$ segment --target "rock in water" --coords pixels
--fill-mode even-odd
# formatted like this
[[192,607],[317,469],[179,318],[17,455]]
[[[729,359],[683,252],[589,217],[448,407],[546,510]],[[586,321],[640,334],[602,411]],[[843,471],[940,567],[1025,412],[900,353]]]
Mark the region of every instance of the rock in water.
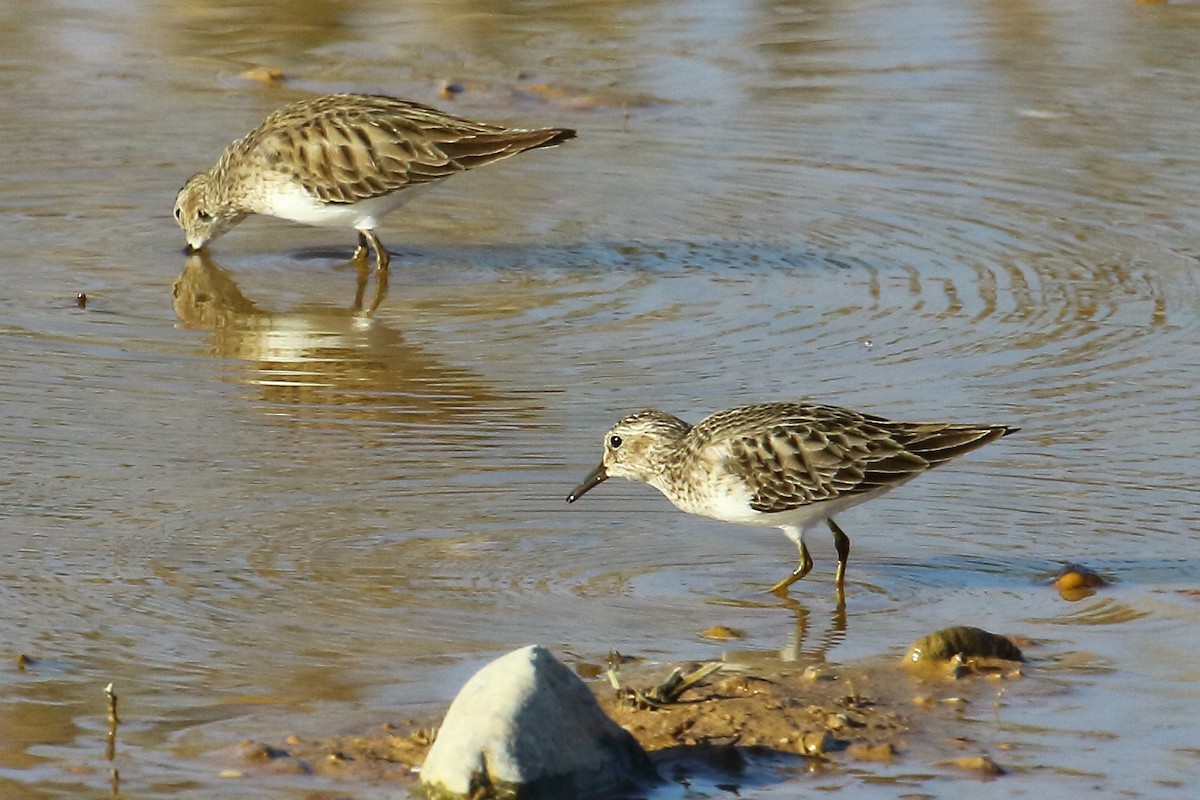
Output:
[[471,677],[455,698],[421,769],[421,783],[432,798],[496,797],[544,800],[563,798],[594,798],[633,790],[659,777],[645,751],[629,733],[605,715],[584,682],[543,647],[527,646],[494,660]]
[[1015,661],[1025,661],[1022,652],[1010,639],[973,626],[954,626],[939,630],[914,642],[910,647],[904,659],[909,664],[933,661],[946,661],[957,655],[967,658],[992,658]]

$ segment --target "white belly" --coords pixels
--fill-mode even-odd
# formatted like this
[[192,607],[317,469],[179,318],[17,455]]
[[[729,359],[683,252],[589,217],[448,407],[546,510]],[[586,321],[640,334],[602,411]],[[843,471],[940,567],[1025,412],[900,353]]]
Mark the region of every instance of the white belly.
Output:
[[754,510],[750,505],[752,493],[744,483],[737,481],[719,487],[702,498],[698,497],[687,498],[666,496],[681,510],[732,523],[774,527],[791,526],[802,529],[810,528],[846,509],[882,495],[906,481],[902,481],[868,492],[848,495],[805,505],[789,511],[767,513]]
[[322,203],[298,185],[289,183],[277,187],[255,208],[255,212],[310,225],[328,227],[346,227],[361,230],[373,230],[378,227],[382,219],[399,208],[428,186],[420,186],[403,189],[388,194],[351,203]]

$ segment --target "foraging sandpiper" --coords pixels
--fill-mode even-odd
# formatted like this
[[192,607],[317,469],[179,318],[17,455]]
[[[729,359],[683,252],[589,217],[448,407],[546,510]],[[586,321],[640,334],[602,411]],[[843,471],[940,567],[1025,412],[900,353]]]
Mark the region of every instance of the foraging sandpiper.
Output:
[[833,533],[839,559],[835,585],[842,590],[850,540],[832,518],[836,513],[880,495],[935,467],[1018,429],[1009,426],[900,422],[828,405],[783,402],[743,406],[715,413],[693,426],[665,412],[650,409],[624,418],[606,433],[602,463],[566,498],[571,503],[609,477],[618,477],[650,483],[680,510],[728,522],[778,527],[800,548],[799,564],[791,574],[773,586],[771,592],[783,596],[790,585],[810,572],[813,562],[802,537],[806,530],[825,520]]
[[375,232],[381,220],[411,198],[417,189],[453,174],[533,149],[553,146],[575,137],[575,130],[561,128],[515,129],[464,119],[415,102],[378,95],[335,94],[294,102],[270,114],[259,127],[229,145],[213,167],[190,178],[177,195],[173,211],[192,251],[202,248],[254,212],[312,225],[355,228],[359,242],[352,259],[365,266],[370,246],[379,272],[386,271],[390,257]]

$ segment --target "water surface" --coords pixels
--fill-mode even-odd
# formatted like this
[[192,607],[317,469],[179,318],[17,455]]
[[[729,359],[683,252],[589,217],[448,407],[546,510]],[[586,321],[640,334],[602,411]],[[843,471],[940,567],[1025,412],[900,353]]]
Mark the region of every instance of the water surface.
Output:
[[[1200,176],[1200,15],[1193,4],[967,3],[545,2],[307,3],[23,3],[0,20],[1,116],[0,249],[0,458],[0,637],[10,668],[0,674],[0,795],[37,800],[109,793],[102,687],[112,680],[122,698],[121,793],[142,798],[306,798],[320,782],[278,778],[218,779],[234,742],[345,730],[438,708],[484,660],[531,641],[588,659],[613,649],[663,660],[717,656],[699,632],[719,622],[748,632],[739,648],[835,662],[894,652],[938,626],[967,623],[1035,640],[1036,676],[1008,689],[1001,721],[979,710],[975,737],[1014,773],[969,791],[1032,796],[1186,796],[1197,773],[1198,500]],[[569,508],[563,497],[599,458],[602,432],[622,414],[653,405],[693,420],[736,403],[805,396],[896,417],[1008,422],[1023,431],[839,519],[854,541],[844,625],[835,605],[830,537],[810,534],[817,567],[784,604],[760,593],[793,567],[794,549],[781,535],[683,516],[647,487],[610,482]],[[353,314],[352,234],[252,219],[217,243],[208,259],[186,257],[169,213],[176,188],[276,106],[317,91],[383,90],[500,122],[578,127],[579,140],[455,178],[415,202],[380,231],[395,254],[389,297],[370,321]],[[931,764],[901,760],[896,767],[781,777],[742,796],[789,797],[817,786],[892,798],[898,782],[932,794],[963,791],[959,778]],[[1080,561],[1117,581],[1095,597],[1069,604],[1045,585],[1064,561]],[[252,66],[279,67],[292,80],[270,88],[237,77]],[[446,79],[467,87],[456,101],[436,96]]]

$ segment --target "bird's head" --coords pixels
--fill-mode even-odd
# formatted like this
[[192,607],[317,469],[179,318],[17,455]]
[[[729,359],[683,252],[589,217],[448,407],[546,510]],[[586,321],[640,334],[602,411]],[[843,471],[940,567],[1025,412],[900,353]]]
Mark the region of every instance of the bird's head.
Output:
[[178,193],[174,206],[174,217],[179,226],[183,229],[190,251],[199,250],[241,221],[246,215],[232,211],[222,201],[216,189],[212,171],[197,174],[188,180]]
[[605,434],[602,463],[568,496],[568,502],[573,502],[609,477],[618,477],[657,485],[657,481],[665,477],[667,467],[673,460],[673,455],[690,429],[688,424],[670,414],[655,410],[647,410],[623,418]]

